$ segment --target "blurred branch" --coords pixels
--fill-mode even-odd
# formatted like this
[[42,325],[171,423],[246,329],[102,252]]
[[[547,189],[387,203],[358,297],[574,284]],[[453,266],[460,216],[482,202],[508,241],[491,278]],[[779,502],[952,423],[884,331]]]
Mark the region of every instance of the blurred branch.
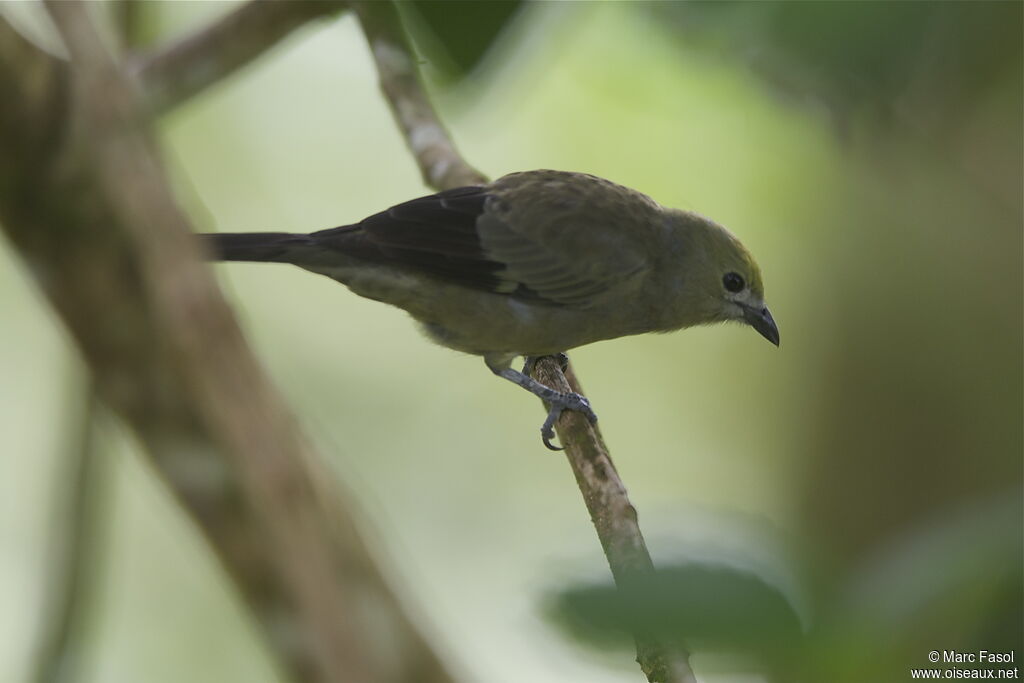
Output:
[[[580,414],[573,411],[565,411],[556,422],[555,427],[597,532],[617,587],[628,601],[633,590],[655,578],[655,569],[639,527],[636,510],[629,500],[626,489],[617,472],[599,430]],[[652,633],[633,633],[636,644],[637,660],[650,683],[697,683],[684,651],[663,646]],[[559,392],[583,393],[571,365],[563,375],[556,358],[547,355],[534,364],[534,378]]]
[[[393,2],[353,1],[352,5],[362,25],[376,63],[382,90],[428,185],[440,190],[471,184],[483,184],[487,179],[460,156],[433,107],[422,85],[410,43]],[[637,522],[637,516],[597,429],[578,413],[566,410],[556,423],[556,428],[596,529],[618,587],[628,596],[631,586],[653,577],[654,567]],[[638,662],[651,683],[696,683],[686,653],[663,648],[652,635],[637,633],[636,638]],[[547,356],[535,364],[534,377],[557,391],[582,393],[570,369],[571,388],[556,359]]]
[[113,0],[110,4],[110,10],[115,31],[120,42],[119,46],[123,52],[135,50],[142,46],[143,29],[147,5],[140,0]]
[[293,1],[273,0],[251,0],[214,23],[151,53],[138,55],[129,61],[128,70],[142,86],[149,111],[156,115],[164,113],[216,82],[230,75],[264,53],[296,29],[315,19],[334,15],[346,9],[347,3],[341,0]]
[[356,528],[351,509],[260,369],[198,252],[187,221],[172,196],[134,90],[104,48],[82,3],[53,1],[46,5],[71,55],[71,66],[42,53],[0,19],[0,164],[0,224],[67,327],[94,375],[99,396],[131,425],[173,491],[198,524],[263,627],[275,655],[294,680],[321,683],[348,681],[448,683],[452,677],[399,605]]
[[51,550],[46,562],[49,574],[44,593],[45,602],[30,681],[37,683],[62,683],[81,679],[79,637],[88,597],[87,590],[92,577],[92,564],[99,536],[98,525],[104,512],[105,500],[99,489],[101,483],[95,439],[95,423],[97,416],[97,402],[95,388],[90,381],[75,405],[77,428],[68,430],[75,437],[58,468],[54,498],[56,511],[53,516],[49,538]]
[[[41,50],[23,36],[0,13],[0,92],[4,99],[4,106],[0,106],[0,150],[8,153],[0,157],[0,197],[14,199],[31,190],[29,177],[61,138],[67,101],[67,69],[65,63]],[[25,169],[12,161],[20,159],[29,166]]]
[[376,64],[381,88],[407,144],[419,167],[426,185],[439,189],[486,183],[486,178],[462,158],[433,107],[421,82],[414,50],[403,27],[394,3],[375,0],[351,2],[360,22]]

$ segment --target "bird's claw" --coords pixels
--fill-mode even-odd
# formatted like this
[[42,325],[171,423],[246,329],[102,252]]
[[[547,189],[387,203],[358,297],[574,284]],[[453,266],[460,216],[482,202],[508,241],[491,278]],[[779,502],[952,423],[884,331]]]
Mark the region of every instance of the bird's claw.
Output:
[[597,422],[597,417],[586,398],[577,393],[562,394],[559,399],[551,401],[547,417],[541,428],[542,440],[546,448],[555,451],[562,451],[563,447],[553,445],[551,441],[555,438],[554,424],[564,410],[573,410],[584,415],[592,425]]

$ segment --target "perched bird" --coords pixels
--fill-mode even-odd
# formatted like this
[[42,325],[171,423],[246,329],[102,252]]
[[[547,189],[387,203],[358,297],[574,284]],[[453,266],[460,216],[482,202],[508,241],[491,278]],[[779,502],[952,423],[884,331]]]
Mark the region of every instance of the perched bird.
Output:
[[[462,187],[407,201],[354,224],[306,234],[248,233],[201,235],[216,260],[290,263],[337,280],[357,294],[404,309],[420,322],[428,337],[443,346],[481,356],[491,371],[544,399],[551,408],[541,430],[544,444],[552,450],[553,423],[564,409],[580,411],[592,421],[597,419],[584,396],[554,391],[528,376],[532,360],[596,341],[649,332],[664,332],[697,325],[731,320],[745,322],[776,346],[780,333],[765,303],[761,274],[752,256],[729,231],[701,215],[661,206],[646,195],[598,177],[581,173],[538,170],[509,174],[486,185]],[[528,365],[521,373],[510,366],[516,356],[525,356]]]

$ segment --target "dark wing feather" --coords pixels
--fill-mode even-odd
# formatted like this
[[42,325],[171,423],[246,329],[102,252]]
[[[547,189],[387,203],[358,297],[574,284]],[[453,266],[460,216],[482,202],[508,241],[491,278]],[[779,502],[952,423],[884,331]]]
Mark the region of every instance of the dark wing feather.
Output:
[[485,186],[470,186],[450,190],[408,201],[369,217],[357,224],[313,233],[310,237],[320,246],[335,249],[365,261],[415,270],[469,287],[497,292],[502,286],[502,280],[497,273],[504,268],[503,264],[488,258],[483,251],[476,229],[477,218],[483,213],[488,196]]

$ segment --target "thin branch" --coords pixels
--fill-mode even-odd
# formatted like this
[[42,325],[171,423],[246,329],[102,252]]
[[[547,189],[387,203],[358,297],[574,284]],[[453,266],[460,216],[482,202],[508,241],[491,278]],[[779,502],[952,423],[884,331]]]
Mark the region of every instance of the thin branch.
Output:
[[[382,90],[428,185],[438,189],[485,183],[486,179],[460,156],[432,106],[422,84],[411,46],[393,2],[354,1],[352,5],[362,25],[377,65]],[[566,410],[555,425],[594,524],[618,588],[628,595],[632,586],[652,578],[655,570],[638,525],[636,511],[630,502],[598,430],[578,413]],[[651,683],[696,683],[686,652],[664,648],[653,635],[636,633],[637,660]],[[535,364],[534,377],[557,391],[583,393],[570,369],[568,381],[554,358],[546,358]]]
[[[618,474],[598,428],[579,413],[566,410],[555,424],[556,431],[583,496],[618,588],[628,598],[633,589],[654,578],[655,569],[639,527],[636,510],[629,500],[626,489]],[[638,662],[651,683],[697,683],[684,650],[666,648],[651,633],[634,633]],[[575,391],[582,394],[582,390],[571,367],[563,374],[556,359],[546,356],[534,365],[534,378],[559,392]]]
[[388,683],[446,683],[453,678],[399,605],[355,525],[350,506],[265,377],[199,255],[187,221],[170,193],[134,89],[107,53],[81,3],[53,1],[46,5],[73,59],[70,67],[37,51],[0,19],[0,168],[0,223],[68,328],[94,374],[100,396],[133,427],[169,485],[194,518],[264,628],[270,645],[293,680],[321,683],[349,680]]
[[351,3],[359,19],[376,64],[381,89],[410,150],[419,166],[424,182],[429,186],[439,189],[486,183],[486,178],[460,156],[450,136],[437,115],[422,85],[414,51],[404,30],[396,6],[391,2],[369,0]]
[[341,0],[293,1],[275,0],[251,0],[214,23],[152,53],[139,55],[129,61],[128,70],[141,85],[148,109],[155,115],[164,113],[211,85],[225,78],[263,54],[293,31],[316,19],[335,15],[347,8],[347,3]]
[[94,428],[97,415],[97,402],[95,389],[90,382],[75,406],[77,427],[69,432],[75,436],[59,469],[53,498],[55,506],[49,537],[51,551],[47,559],[48,577],[44,594],[46,603],[38,636],[32,678],[35,683],[60,683],[82,679],[80,634],[89,596],[88,591],[100,536],[99,525],[105,512],[105,497],[100,489],[102,482]]

